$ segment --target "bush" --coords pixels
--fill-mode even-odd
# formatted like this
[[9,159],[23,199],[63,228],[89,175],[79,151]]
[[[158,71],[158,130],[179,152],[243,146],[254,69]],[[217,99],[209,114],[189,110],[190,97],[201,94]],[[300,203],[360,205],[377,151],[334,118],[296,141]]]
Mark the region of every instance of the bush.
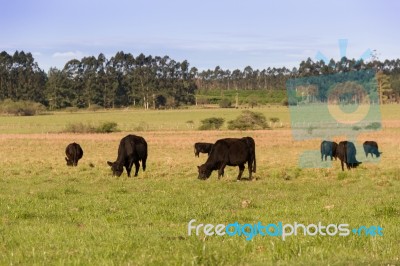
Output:
[[270,128],[268,126],[266,117],[261,113],[248,111],[243,111],[241,115],[234,120],[229,121],[228,124],[228,129],[249,130],[254,130]]
[[43,113],[46,109],[42,104],[34,102],[28,101],[17,101],[15,102],[9,99],[5,100],[0,103],[0,113],[9,115],[22,116],[30,116],[37,115]]
[[117,123],[113,122],[104,122],[96,128],[96,132],[99,133],[110,133],[120,131],[117,128]]
[[381,123],[377,122],[372,122],[374,123],[371,123],[365,127],[365,129],[372,130],[376,130],[381,128]]
[[272,123],[276,123],[280,121],[281,120],[277,117],[272,117],[269,119]]
[[208,118],[203,120],[201,120],[202,125],[199,128],[199,130],[207,130],[220,129],[223,124],[225,120],[223,118],[219,118],[213,117],[212,118]]
[[86,124],[79,122],[77,123],[71,123],[67,124],[65,129],[61,132],[68,133],[108,133],[120,131],[117,128],[117,123],[113,122],[105,122],[96,127],[88,123]]
[[219,103],[219,106],[222,108],[230,108],[232,106],[232,102],[228,99],[227,98],[223,98]]

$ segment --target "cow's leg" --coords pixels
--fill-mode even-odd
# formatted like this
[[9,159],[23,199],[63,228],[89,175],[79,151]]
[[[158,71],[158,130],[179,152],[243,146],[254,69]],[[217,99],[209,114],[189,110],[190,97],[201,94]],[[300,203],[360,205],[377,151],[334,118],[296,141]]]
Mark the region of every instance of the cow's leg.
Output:
[[135,176],[134,174],[135,178],[138,174],[138,170],[139,172],[140,165],[139,161],[135,161],[134,164],[135,162]]
[[127,165],[125,165],[127,172],[128,177],[130,177],[132,167],[133,163],[133,160],[129,161]]
[[220,179],[221,175],[223,178],[224,174],[224,169],[226,165],[225,163],[222,163],[218,171],[218,179]]
[[240,164],[239,167],[239,176],[238,174],[237,180],[241,180],[241,177],[245,168],[244,164]]
[[341,161],[341,166],[343,172],[344,170],[344,164],[342,159]]
[[250,160],[249,159],[248,164],[249,176],[249,180],[252,180],[252,169],[253,171],[252,166],[252,161]]

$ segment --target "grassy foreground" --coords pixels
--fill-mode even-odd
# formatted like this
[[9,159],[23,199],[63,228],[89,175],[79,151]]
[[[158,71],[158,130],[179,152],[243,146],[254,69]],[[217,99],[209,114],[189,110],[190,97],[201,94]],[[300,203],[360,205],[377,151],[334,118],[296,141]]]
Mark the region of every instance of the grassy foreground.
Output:
[[[299,154],[305,150],[319,149],[319,140],[292,141],[290,129],[245,132],[176,130],[139,132],[149,143],[148,171],[139,173],[139,178],[113,177],[105,161],[115,160],[119,141],[127,132],[108,134],[36,134],[38,129],[26,131],[22,125],[19,134],[0,134],[0,265],[76,264],[85,265],[113,264],[120,265],[153,264],[215,265],[316,264],[400,264],[400,248],[400,174],[398,160],[400,143],[398,127],[388,127],[381,131],[359,136],[359,141],[377,139],[384,154],[379,163],[365,162],[360,168],[342,173],[338,162],[333,162],[333,167],[326,169],[301,169],[297,167]],[[334,224],[347,223],[351,228],[378,225],[384,228],[384,235],[375,237],[350,235],[346,237],[334,236],[292,236],[283,241],[280,237],[258,236],[247,242],[244,236],[188,236],[188,222],[195,218],[197,223],[226,224],[235,222],[244,223],[273,223]],[[206,161],[206,155],[194,158],[193,145],[195,141],[211,141],[227,137],[253,136],[257,146],[257,180],[252,182],[236,182],[237,168],[227,167],[224,179],[217,180],[215,171],[208,181],[198,181],[196,166]],[[84,156],[77,168],[66,168],[63,149],[72,141],[80,143],[84,150]],[[186,122],[185,111],[177,116],[164,116],[164,123]],[[50,117],[61,125],[65,123],[63,116],[79,115],[56,114]],[[125,114],[105,113],[91,119],[103,120],[105,115],[116,117]],[[365,158],[360,150],[357,157],[364,162]],[[198,111],[196,117],[209,115]],[[9,118],[17,122],[22,118]],[[276,114],[285,118],[286,113]]]

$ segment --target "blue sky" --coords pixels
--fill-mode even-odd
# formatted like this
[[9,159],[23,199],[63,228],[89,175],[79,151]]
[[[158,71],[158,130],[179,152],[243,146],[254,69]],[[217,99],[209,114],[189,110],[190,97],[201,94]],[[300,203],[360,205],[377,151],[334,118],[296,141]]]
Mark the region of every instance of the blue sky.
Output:
[[67,60],[104,53],[108,59],[118,51],[130,52],[135,56],[141,53],[161,56],[168,55],[177,61],[188,60],[191,65],[201,70],[210,68],[214,69],[218,65],[224,69],[242,69],[248,65],[260,69],[271,67],[297,67],[301,61],[309,57],[315,59],[318,50],[329,58],[340,59],[338,39],[348,39],[347,57],[358,59],[367,49],[377,50],[380,59],[393,59],[400,58],[400,36],[398,27],[400,23],[400,1],[363,1],[359,0],[315,1],[308,0],[304,1],[287,0],[275,1],[249,0],[245,1],[207,0],[196,1],[174,0],[163,1],[159,0],[115,0],[111,1],[97,0],[24,0],[0,0],[1,13],[0,18],[0,51],[6,51],[11,54],[19,49],[33,54],[40,67],[46,71],[52,66],[62,69]]

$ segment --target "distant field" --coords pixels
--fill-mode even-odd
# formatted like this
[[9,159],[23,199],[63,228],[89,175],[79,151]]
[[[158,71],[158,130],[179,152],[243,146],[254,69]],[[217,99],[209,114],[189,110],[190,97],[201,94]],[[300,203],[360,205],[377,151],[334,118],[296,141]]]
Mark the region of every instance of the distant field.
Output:
[[[196,129],[201,125],[200,120],[211,117],[221,117],[225,119],[225,123],[222,129],[226,129],[227,125],[227,121],[234,119],[244,110],[249,110],[263,113],[268,120],[274,117],[279,118],[280,122],[272,125],[274,127],[282,127],[289,128],[290,120],[289,108],[282,106],[264,106],[260,107],[247,109],[241,108],[237,109],[233,108],[226,109],[216,108],[194,108],[178,110],[145,110],[131,109],[100,111],[93,112],[81,111],[73,113],[65,112],[56,112],[46,115],[22,117],[8,116],[0,116],[0,134],[13,133],[29,134],[34,133],[57,133],[63,131],[69,123],[74,123],[81,122],[96,125],[102,122],[112,121],[117,123],[120,130],[129,132],[136,131],[169,131],[173,130],[184,131]],[[391,127],[400,127],[400,125],[393,125],[400,121],[398,114],[400,111],[400,105],[384,105],[381,109],[382,116],[385,122]]]
[[[70,123],[74,123],[81,122],[96,125],[102,122],[110,121],[117,122],[120,130],[125,131],[166,131],[176,130],[183,131],[197,129],[200,125],[200,121],[206,118],[213,117],[221,117],[228,121],[236,118],[244,109],[236,109],[234,108],[224,109],[214,108],[196,108],[177,110],[144,110],[130,109],[92,112],[80,111],[75,113],[61,112],[54,112],[53,114],[27,117],[22,117],[0,116],[0,133],[20,133],[24,134],[33,133],[54,133],[62,131]],[[268,119],[272,117],[278,117],[286,127],[289,122],[289,113],[286,106],[274,106],[273,107],[251,108],[249,110],[263,113]],[[226,122],[223,129],[226,128]],[[280,126],[280,123],[276,125]]]
[[[292,264],[309,265],[377,264],[394,265],[400,264],[400,229],[399,225],[400,207],[400,168],[398,162],[400,146],[400,130],[399,105],[382,107],[385,128],[379,131],[359,135],[358,142],[370,139],[378,140],[383,155],[379,163],[366,159],[362,151],[358,151],[357,158],[365,163],[355,170],[342,172],[337,160],[331,169],[298,169],[298,155],[305,150],[318,150],[320,140],[294,141],[289,127],[260,131],[196,131],[187,126],[187,121],[192,120],[197,127],[200,120],[211,116],[224,117],[227,121],[234,118],[242,111],[234,109],[195,109],[163,111],[124,110],[101,112],[56,113],[49,115],[30,117],[0,117],[0,265],[38,265],[57,264],[102,265],[107,264],[126,265],[149,264],[238,265]],[[249,242],[242,236],[187,236],[187,225],[192,218],[198,223],[265,223],[349,223],[352,227],[378,225],[384,227],[384,237],[361,236],[292,236],[283,241],[278,237],[256,237]],[[206,156],[194,157],[193,143],[197,141],[213,142],[218,138],[252,136],[256,142],[257,167],[256,180],[252,182],[236,182],[237,168],[227,167],[224,178],[217,180],[215,171],[208,181],[197,180],[197,166],[205,162]],[[141,135],[149,142],[148,168],[146,172],[140,170],[138,178],[112,177],[106,161],[116,159],[119,140],[129,132]],[[98,123],[102,121],[116,121],[120,128],[129,131],[109,134],[71,134],[49,133],[61,131],[67,123],[82,122]],[[74,141],[81,143],[85,154],[76,169],[65,166],[64,151],[67,144]],[[289,123],[289,113],[286,107],[254,108],[269,117],[279,117],[283,123]],[[148,123],[148,130],[134,131],[142,122]],[[249,176],[246,168],[244,176]]]

